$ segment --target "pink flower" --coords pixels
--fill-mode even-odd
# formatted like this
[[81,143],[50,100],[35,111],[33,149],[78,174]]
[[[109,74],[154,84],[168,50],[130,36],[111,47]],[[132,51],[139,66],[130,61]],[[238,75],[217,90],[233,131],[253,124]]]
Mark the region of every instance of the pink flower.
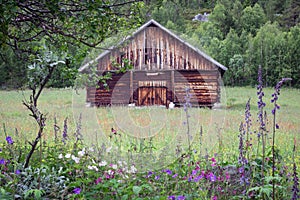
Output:
[[225,173],[226,179],[227,180],[231,179],[230,178],[230,174],[229,176],[228,172]]
[[218,199],[217,196],[213,196],[211,200],[217,200]]
[[102,182],[102,178],[100,176],[99,178],[95,180],[95,183],[96,185]]

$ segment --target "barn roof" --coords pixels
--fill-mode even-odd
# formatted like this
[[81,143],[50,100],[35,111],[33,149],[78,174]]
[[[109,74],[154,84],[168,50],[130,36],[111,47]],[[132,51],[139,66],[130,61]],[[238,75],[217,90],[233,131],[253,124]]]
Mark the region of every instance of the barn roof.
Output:
[[127,37],[121,42],[118,45],[110,47],[108,50],[106,50],[103,52],[93,60],[85,64],[81,67],[79,69],[80,72],[84,71],[87,68],[91,65],[96,62],[103,57],[111,52],[112,50],[117,48],[126,41],[129,40],[142,31],[148,27],[153,25],[160,28],[161,29],[187,46],[192,49],[200,55],[202,56],[209,61],[213,63],[220,68],[225,71],[227,70],[227,67],[226,67],[215,60],[211,57],[206,54],[202,51],[188,43],[166,28],[164,27],[153,19],[152,19],[146,23],[136,30],[132,35]]

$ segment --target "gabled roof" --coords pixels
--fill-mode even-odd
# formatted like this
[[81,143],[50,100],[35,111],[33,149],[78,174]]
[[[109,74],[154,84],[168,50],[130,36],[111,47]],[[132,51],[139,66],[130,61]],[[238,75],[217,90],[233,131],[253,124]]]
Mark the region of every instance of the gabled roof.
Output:
[[220,68],[225,71],[227,70],[227,67],[226,67],[215,60],[211,57],[206,54],[202,51],[188,43],[166,28],[164,27],[153,19],[152,19],[146,23],[136,30],[132,35],[127,37],[121,42],[118,45],[110,47],[108,50],[106,50],[103,52],[93,60],[87,63],[81,67],[79,69],[80,72],[87,68],[90,65],[96,62],[103,57],[111,52],[111,50],[112,50],[118,47],[126,41],[132,38],[139,33],[148,27],[153,25],[158,27],[187,46],[195,51],[209,61],[213,63]]

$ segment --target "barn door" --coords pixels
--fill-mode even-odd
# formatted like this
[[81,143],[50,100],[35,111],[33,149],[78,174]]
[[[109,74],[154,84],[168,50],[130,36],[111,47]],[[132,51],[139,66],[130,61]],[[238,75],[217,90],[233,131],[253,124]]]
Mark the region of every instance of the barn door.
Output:
[[138,104],[141,106],[160,105],[166,105],[167,101],[167,89],[165,86],[165,82],[161,81],[150,81],[152,82],[147,81],[147,82],[140,83],[139,91],[139,95]]

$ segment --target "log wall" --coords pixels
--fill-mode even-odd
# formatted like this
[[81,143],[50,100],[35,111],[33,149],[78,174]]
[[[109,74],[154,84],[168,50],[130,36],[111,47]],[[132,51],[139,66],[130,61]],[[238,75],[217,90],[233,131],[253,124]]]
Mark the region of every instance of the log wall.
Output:
[[179,70],[191,70],[195,69],[200,70],[210,70],[217,69],[217,66],[206,58],[207,57],[202,56],[192,48],[188,46],[182,41],[174,37],[158,27],[150,26],[140,32],[127,42],[124,46],[106,53],[98,62],[98,70],[117,70],[112,64],[113,61],[122,65],[122,59],[128,59],[134,67],[134,70],[168,70],[172,69]]
[[87,101],[97,106],[108,105],[126,105],[130,103],[134,103],[139,106],[150,105],[150,100],[144,98],[152,98],[152,103],[160,102],[159,104],[167,106],[169,102],[173,102],[178,105],[185,104],[186,88],[190,88],[190,94],[191,96],[190,103],[197,106],[211,106],[220,100],[218,77],[220,76],[219,70],[167,70],[165,71],[154,72],[144,71],[130,71],[123,74],[119,74],[113,73],[111,80],[107,81],[107,86],[106,88],[102,82],[98,87],[87,87]]

